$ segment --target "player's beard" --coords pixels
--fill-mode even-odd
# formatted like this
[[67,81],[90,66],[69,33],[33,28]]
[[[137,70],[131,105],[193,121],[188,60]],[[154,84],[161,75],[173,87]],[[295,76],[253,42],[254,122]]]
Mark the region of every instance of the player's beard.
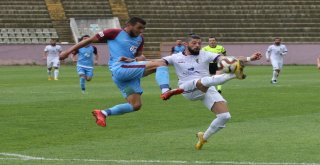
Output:
[[129,34],[131,37],[135,37],[139,36],[139,34],[137,35],[132,31],[130,31]]
[[275,45],[279,46],[280,44],[280,42],[275,42]]
[[51,44],[51,46],[56,46],[56,44]]
[[199,55],[200,52],[200,48],[196,48],[192,49],[192,48],[188,46],[188,50],[191,54],[192,55]]

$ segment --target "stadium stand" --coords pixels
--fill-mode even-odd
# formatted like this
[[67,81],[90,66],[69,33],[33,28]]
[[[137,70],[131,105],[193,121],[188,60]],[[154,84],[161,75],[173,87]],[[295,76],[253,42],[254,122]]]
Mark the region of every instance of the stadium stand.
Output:
[[6,44],[20,44],[39,43],[39,38],[58,38],[57,32],[53,27],[51,20],[48,13],[46,5],[44,0],[34,0],[30,1],[20,0],[12,0],[8,1],[0,1],[0,13],[1,17],[0,22],[1,36],[0,34],[1,43]]
[[77,18],[75,19],[82,18],[102,18],[113,17],[109,4],[107,0],[80,0],[82,1],[76,0],[62,0],[63,7],[67,17],[70,18]]
[[117,17],[112,17],[114,18],[98,19],[88,19],[82,18],[78,19],[70,18],[71,24],[70,24],[74,37],[80,38],[81,36],[86,35],[92,36],[101,31],[105,29],[116,28],[120,28],[120,26],[119,21]]
[[72,35],[69,24],[69,19],[66,17],[63,5],[62,6],[61,0],[45,0],[48,11],[49,14],[53,25],[53,28],[56,29],[57,32],[59,36],[59,41],[67,43],[74,42],[72,36]]
[[129,16],[126,4],[123,0],[119,1],[120,0],[109,0],[110,8],[111,6],[112,13],[114,17],[118,17],[120,25],[122,26],[120,27],[124,27],[125,23],[129,18]]
[[319,42],[320,36],[320,19],[319,15],[320,1],[300,0],[302,1],[290,0],[252,0],[248,1],[242,0],[237,1],[215,0],[216,1],[206,0],[197,1],[191,0],[176,1],[168,0],[150,0],[146,1],[142,0],[125,0],[128,10],[130,16],[139,16],[147,20],[147,28],[144,34],[145,38],[145,49],[148,54],[157,54],[160,42],[173,42],[178,38],[183,37],[190,33],[196,33],[205,38],[211,35],[214,35],[219,38],[219,42],[256,43],[262,43],[272,41],[274,37],[279,36],[284,38],[285,42]]
[[[68,19],[69,20],[72,18],[77,21],[73,22],[76,23],[80,23],[79,25],[79,29],[77,30],[81,33],[76,33],[81,36],[85,34],[92,35],[98,31],[96,30],[101,30],[106,26],[104,25],[97,24],[102,22],[104,21],[99,21],[99,19],[104,19],[108,18],[112,19],[113,15],[112,16],[111,10],[109,4],[107,0],[83,0],[79,1],[75,0],[61,0],[64,9],[65,15]],[[77,42],[77,38],[80,36],[72,36],[74,37],[74,41]],[[87,27],[83,25],[87,25],[88,20],[91,20],[91,24],[90,22]],[[73,23],[69,21],[68,24],[70,30],[70,25],[74,24]],[[72,34],[75,35],[74,31]],[[82,23],[85,22],[87,23]]]

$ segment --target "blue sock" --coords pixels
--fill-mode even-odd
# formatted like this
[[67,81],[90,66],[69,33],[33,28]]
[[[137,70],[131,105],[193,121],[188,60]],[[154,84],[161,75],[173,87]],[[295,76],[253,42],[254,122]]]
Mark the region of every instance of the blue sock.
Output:
[[121,115],[127,113],[133,112],[134,110],[132,105],[128,103],[123,103],[125,104],[120,104],[116,105],[111,108],[110,108],[102,111],[105,111],[108,116],[113,115]]
[[170,88],[169,83],[169,74],[168,67],[166,66],[161,66],[157,68],[156,71],[156,76],[155,78],[157,82],[160,87],[160,89],[166,88],[168,89]]
[[80,77],[80,86],[82,91],[85,91],[85,78],[84,77]]

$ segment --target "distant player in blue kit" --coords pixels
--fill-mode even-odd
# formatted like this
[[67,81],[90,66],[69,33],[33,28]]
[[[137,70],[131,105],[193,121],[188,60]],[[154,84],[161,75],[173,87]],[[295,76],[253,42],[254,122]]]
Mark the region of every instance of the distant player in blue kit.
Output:
[[176,54],[180,52],[184,52],[185,51],[185,47],[182,43],[182,40],[181,39],[177,39],[176,41],[176,45],[171,48],[171,54]]
[[140,109],[142,105],[141,98],[143,91],[140,84],[140,79],[153,73],[157,73],[155,77],[162,93],[160,96],[164,101],[174,95],[181,94],[184,90],[179,88],[171,90],[169,86],[169,76],[167,64],[164,60],[157,60],[145,61],[146,57],[142,54],[143,50],[144,40],[142,34],[145,28],[146,23],[142,18],[132,17],[126,24],[125,29],[108,29],[98,33],[94,36],[84,40],[73,46],[66,51],[61,53],[60,59],[66,59],[70,53],[94,42],[103,42],[108,44],[110,53],[110,58],[108,64],[112,75],[112,79],[120,90],[127,103],[118,104],[112,107],[102,110],[94,110],[92,113],[96,119],[97,125],[104,127],[106,126],[106,117],[128,113],[136,111]]
[[[80,78],[80,86],[82,93],[85,93],[86,87],[85,82],[91,80],[93,76],[94,64],[97,64],[99,56],[98,55],[97,49],[96,47],[91,45],[88,45],[79,49],[73,53],[73,61],[77,61],[77,71]],[[81,37],[79,41],[80,42],[85,39],[90,38],[90,36],[89,35],[85,35]]]

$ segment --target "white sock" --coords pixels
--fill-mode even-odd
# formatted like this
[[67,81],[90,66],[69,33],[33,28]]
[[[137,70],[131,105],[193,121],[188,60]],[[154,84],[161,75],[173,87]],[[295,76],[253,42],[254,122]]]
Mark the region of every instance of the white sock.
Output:
[[274,70],[273,73],[272,81],[273,80],[277,80],[278,74],[278,72]]
[[107,112],[105,110],[101,110],[101,114],[102,113],[106,116],[108,116]]
[[229,112],[225,112],[225,113],[218,114],[216,119],[214,119],[208,128],[205,132],[203,137],[205,140],[209,139],[211,135],[215,134],[217,132],[221,129],[225,127],[225,123],[231,118],[231,116]]
[[47,71],[48,75],[48,77],[51,77],[51,70],[48,69]]
[[223,74],[219,75],[215,75],[211,77],[205,77],[201,78],[201,82],[204,86],[208,87],[213,86],[220,85],[236,77],[235,74]]
[[161,90],[162,94],[170,90],[169,88],[162,88]]
[[59,70],[57,69],[55,69],[54,72],[54,78],[57,79],[59,74]]

